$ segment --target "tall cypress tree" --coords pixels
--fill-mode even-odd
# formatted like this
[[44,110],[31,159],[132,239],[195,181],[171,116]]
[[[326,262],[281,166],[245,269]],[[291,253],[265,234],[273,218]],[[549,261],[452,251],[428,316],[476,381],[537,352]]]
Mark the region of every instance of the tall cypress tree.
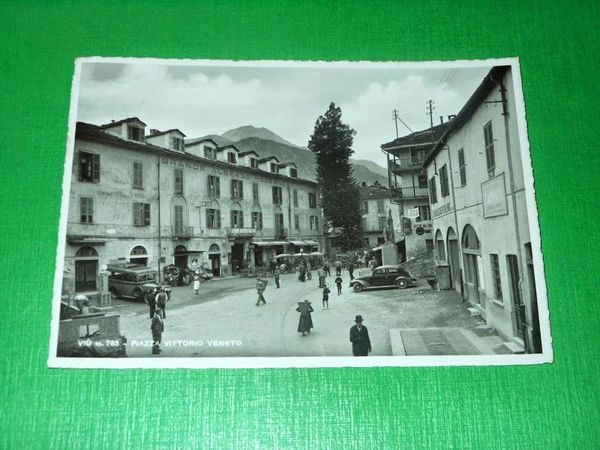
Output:
[[352,250],[362,247],[361,217],[359,207],[359,192],[357,184],[353,177],[353,170],[349,160],[352,153],[353,136],[357,133],[341,120],[341,109],[331,102],[327,111],[317,119],[314,130],[307,147],[316,154],[317,164],[317,180],[319,184],[322,198],[322,207],[326,221],[333,227],[342,229],[342,233],[338,238],[339,245],[345,250]]

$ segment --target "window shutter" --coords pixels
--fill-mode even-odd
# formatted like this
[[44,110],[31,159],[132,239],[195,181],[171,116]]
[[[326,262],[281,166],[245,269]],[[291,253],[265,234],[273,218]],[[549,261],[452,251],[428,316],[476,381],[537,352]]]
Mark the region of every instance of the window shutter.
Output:
[[94,182],[98,182],[100,179],[100,155],[96,154],[93,155],[93,160],[92,169],[93,173],[92,177]]
[[144,225],[149,226],[150,224],[150,204],[144,204]]
[[239,199],[243,199],[243,183],[240,179],[240,181],[238,181],[239,191]]

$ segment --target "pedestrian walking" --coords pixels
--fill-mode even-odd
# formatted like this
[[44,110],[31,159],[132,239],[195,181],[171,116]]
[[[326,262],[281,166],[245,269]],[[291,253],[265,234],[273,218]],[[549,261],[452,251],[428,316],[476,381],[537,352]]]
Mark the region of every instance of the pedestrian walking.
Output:
[[300,264],[299,269],[299,273],[298,280],[302,282],[305,282],[306,278],[306,268],[304,264]]
[[313,328],[313,324],[311,314],[314,310],[308,300],[304,300],[304,302],[299,302],[296,309],[300,314],[299,322],[298,326],[297,331],[302,333],[302,336],[306,336],[306,334],[310,334],[310,330]]
[[273,274],[274,274],[274,278],[276,286],[276,288],[280,288],[280,271],[279,267],[275,267]]
[[155,298],[156,309],[161,311],[162,319],[166,318],[166,302],[170,299],[165,291],[164,287],[160,287],[159,291]]
[[162,312],[160,308],[156,308],[151,322],[151,328],[153,344],[152,349],[152,354],[160,354],[161,350],[162,333],[164,332],[164,321],[162,316]]
[[154,316],[156,307],[156,296],[158,293],[158,289],[157,287],[152,290],[147,291],[144,295],[144,301],[149,307],[149,316],[151,320]]
[[363,319],[361,315],[355,315],[355,325],[350,328],[350,334],[349,332],[350,341],[352,344],[352,350],[353,356],[368,356],[368,353],[372,351],[371,344],[368,332],[367,327],[363,325]]
[[327,284],[325,282],[322,294],[322,298],[323,310],[328,309],[328,305],[329,295],[330,291]]
[[198,272],[194,272],[193,279],[193,289],[195,290],[195,294],[198,295],[199,295],[200,277]]
[[342,265],[341,261],[337,260],[335,263],[336,272],[336,276],[340,276],[341,275]]
[[311,270],[312,268],[310,263],[307,263],[306,268],[306,276],[307,280],[312,280],[312,274]]
[[335,282],[337,289],[337,294],[340,295],[341,295],[342,291],[342,284],[343,280],[342,280],[341,276],[337,276],[335,280]]
[[264,281],[259,277],[257,277],[256,288],[258,296],[256,304],[258,307],[261,303],[266,304],[266,301],[263,294],[266,287],[266,281]]
[[327,261],[325,261],[323,265],[323,269],[325,270],[326,276],[331,276],[330,271],[330,263]]
[[318,275],[319,283],[319,288],[323,289],[325,282],[326,272],[323,266],[317,271]]
[[350,281],[352,281],[354,277],[353,274],[355,267],[354,263],[352,262],[351,261],[348,267],[349,274],[350,278]]

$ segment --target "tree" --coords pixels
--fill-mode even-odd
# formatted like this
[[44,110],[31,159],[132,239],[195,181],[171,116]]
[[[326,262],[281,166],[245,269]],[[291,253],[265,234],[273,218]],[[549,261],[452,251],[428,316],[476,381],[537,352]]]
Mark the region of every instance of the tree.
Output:
[[321,202],[326,222],[332,227],[341,229],[341,235],[336,239],[343,250],[353,250],[363,246],[359,200],[359,189],[353,177],[353,170],[349,160],[352,153],[353,136],[357,133],[341,120],[341,109],[331,102],[327,111],[317,119],[313,133],[310,138],[308,148],[316,154],[317,166],[317,180],[319,184],[321,193]]

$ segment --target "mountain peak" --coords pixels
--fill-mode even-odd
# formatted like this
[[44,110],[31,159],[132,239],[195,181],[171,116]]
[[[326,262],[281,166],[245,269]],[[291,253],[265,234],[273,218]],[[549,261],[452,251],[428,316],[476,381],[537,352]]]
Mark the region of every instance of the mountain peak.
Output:
[[268,129],[263,127],[256,127],[252,125],[245,125],[227,131],[221,135],[223,137],[231,141],[236,142],[246,138],[252,137],[270,140],[292,147],[299,147],[296,145],[291,143],[275,133]]

